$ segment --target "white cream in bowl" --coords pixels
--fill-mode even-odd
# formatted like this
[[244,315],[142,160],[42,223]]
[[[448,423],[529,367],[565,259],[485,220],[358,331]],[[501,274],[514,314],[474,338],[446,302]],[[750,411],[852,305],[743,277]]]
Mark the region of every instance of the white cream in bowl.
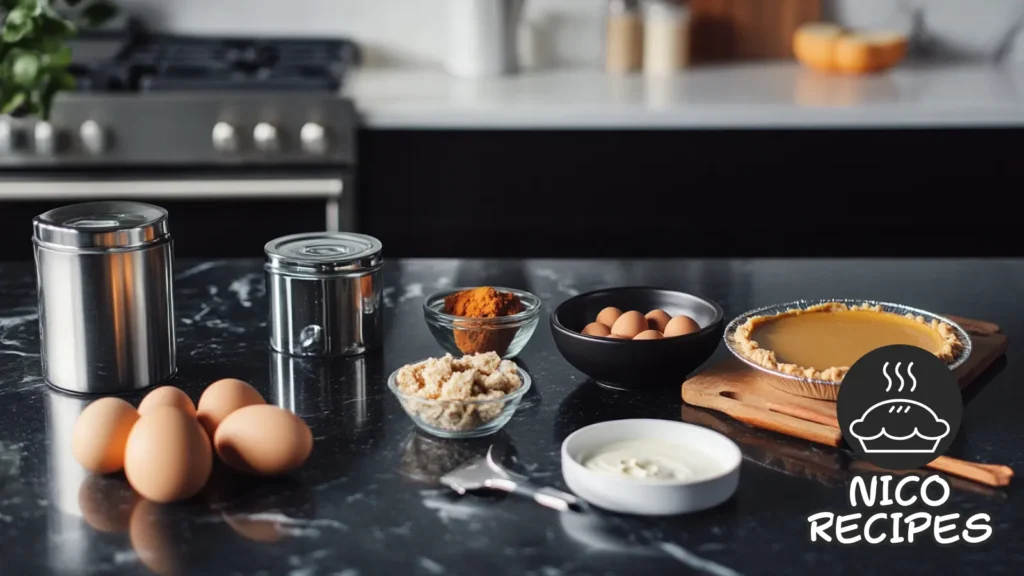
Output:
[[562,471],[567,485],[579,496],[597,506],[616,512],[649,515],[670,515],[706,509],[728,500],[736,490],[742,456],[738,446],[724,435],[706,428],[681,422],[651,419],[631,419],[605,422],[585,427],[571,434],[562,444]]
[[655,482],[694,482],[720,474],[722,470],[717,460],[696,447],[676,443],[652,437],[648,438],[619,441],[603,445],[590,454],[582,457],[582,464],[589,470],[618,477]]

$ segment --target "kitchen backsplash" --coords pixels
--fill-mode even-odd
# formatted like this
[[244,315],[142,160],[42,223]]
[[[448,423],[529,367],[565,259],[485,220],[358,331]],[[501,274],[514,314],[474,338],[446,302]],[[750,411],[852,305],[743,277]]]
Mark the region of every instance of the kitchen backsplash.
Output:
[[[305,35],[346,35],[365,45],[369,64],[398,65],[436,64],[443,60],[445,47],[443,0],[291,0],[287,2],[253,2],[247,0],[119,0],[122,6],[145,17],[146,21],[160,29],[182,33],[206,34]],[[1024,12],[1024,0],[985,0],[979,3],[962,0],[823,0],[825,13],[849,26],[887,26],[913,31],[915,54],[932,58],[1024,61],[1024,34],[1020,33]],[[528,66],[587,66],[602,63],[602,37],[605,0],[526,0],[521,46]]]

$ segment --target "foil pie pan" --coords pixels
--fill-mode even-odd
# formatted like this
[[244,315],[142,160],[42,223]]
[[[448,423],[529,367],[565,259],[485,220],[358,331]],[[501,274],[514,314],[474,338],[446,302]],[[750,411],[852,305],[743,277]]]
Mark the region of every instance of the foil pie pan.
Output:
[[866,304],[872,306],[880,306],[883,311],[903,316],[910,314],[923,317],[927,321],[935,320],[950,325],[956,333],[963,345],[956,357],[947,364],[950,370],[955,370],[965,363],[971,354],[973,345],[970,336],[959,324],[943,316],[904,305],[870,300],[838,298],[832,299],[800,300],[766,306],[748,311],[735,318],[727,325],[723,337],[726,346],[739,360],[756,369],[775,376],[767,381],[774,387],[785,392],[804,397],[833,401],[837,400],[840,382],[801,377],[783,373],[757,364],[744,356],[734,338],[737,329],[751,318],[758,316],[771,316],[795,309],[806,309],[813,306],[834,302],[850,306]]

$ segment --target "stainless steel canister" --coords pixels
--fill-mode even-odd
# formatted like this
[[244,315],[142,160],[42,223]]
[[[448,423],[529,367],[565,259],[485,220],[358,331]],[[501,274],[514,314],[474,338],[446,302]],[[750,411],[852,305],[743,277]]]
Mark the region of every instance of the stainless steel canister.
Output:
[[167,211],[157,206],[132,202],[108,201],[68,205],[37,216],[33,221],[43,377],[52,385],[67,391],[86,394],[110,394],[145,388],[169,379],[176,372],[176,350],[172,288],[172,241],[168,230]]
[[356,355],[378,348],[382,341],[382,246],[379,240],[366,235],[334,232],[318,232],[286,236],[267,243],[265,247],[267,282],[270,304],[270,346],[276,351],[296,356],[330,357]]

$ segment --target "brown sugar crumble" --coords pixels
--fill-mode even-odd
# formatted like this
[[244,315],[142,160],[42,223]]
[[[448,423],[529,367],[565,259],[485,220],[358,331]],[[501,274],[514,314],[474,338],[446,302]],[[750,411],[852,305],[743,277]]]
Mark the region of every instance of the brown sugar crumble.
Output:
[[[407,413],[420,417],[425,423],[438,428],[457,431],[470,430],[497,418],[506,405],[500,399],[519,390],[523,384],[516,367],[512,362],[502,359],[494,352],[454,358],[450,353],[440,358],[432,358],[402,367],[396,375],[396,388],[407,397],[400,400]],[[459,404],[460,401],[475,401],[477,404]],[[438,400],[451,402],[429,402]]]

